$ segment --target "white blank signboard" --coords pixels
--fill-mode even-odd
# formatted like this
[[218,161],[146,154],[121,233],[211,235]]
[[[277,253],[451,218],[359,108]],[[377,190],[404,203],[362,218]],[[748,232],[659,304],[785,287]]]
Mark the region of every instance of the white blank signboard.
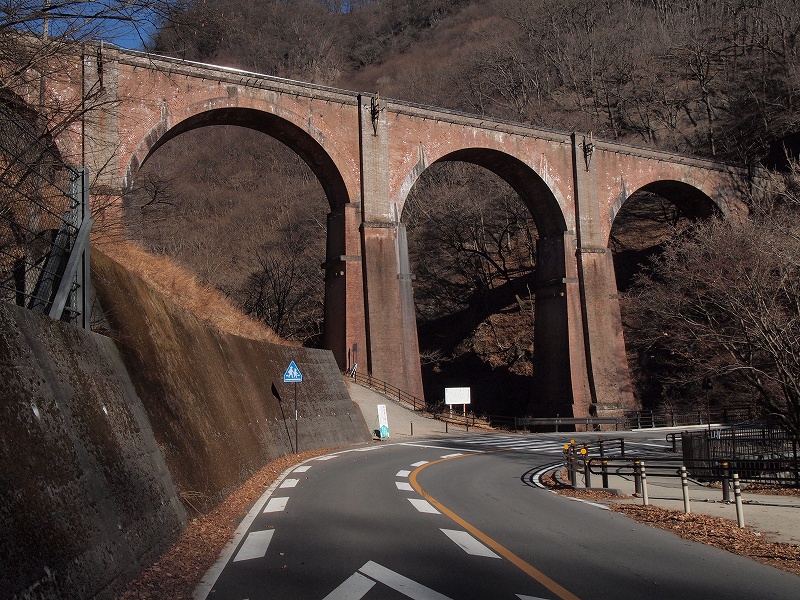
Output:
[[445,401],[446,405],[463,404],[470,404],[470,387],[460,387],[458,388],[445,388]]

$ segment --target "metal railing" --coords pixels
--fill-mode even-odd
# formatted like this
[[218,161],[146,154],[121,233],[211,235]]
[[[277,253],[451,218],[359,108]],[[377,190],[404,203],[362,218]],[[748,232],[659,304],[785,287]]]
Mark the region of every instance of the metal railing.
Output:
[[733,410],[725,409],[710,411],[702,409],[690,410],[658,411],[649,410],[633,411],[626,412],[624,417],[627,421],[627,428],[634,429],[643,429],[661,427],[676,427],[692,425],[707,425],[713,423],[723,424],[750,421],[756,417],[751,407],[750,409]]
[[383,394],[410,408],[415,411],[424,411],[426,407],[425,401],[391,384],[376,378],[369,374],[364,374],[352,369],[345,374],[350,377],[357,383],[363,385]]
[[[717,454],[713,459],[706,456],[694,457],[685,453],[681,456],[643,456],[625,449],[625,439],[611,439],[565,444],[564,449],[564,464],[573,486],[577,487],[578,474],[582,475],[586,487],[592,487],[593,476],[602,477],[602,487],[608,487],[608,476],[614,475],[634,478],[636,492],[640,493],[640,480],[645,462],[648,475],[675,478],[689,476],[699,481],[720,483],[724,500],[729,499],[731,482],[735,480],[768,486],[800,487],[800,461],[795,452],[795,445],[784,456],[729,455]],[[702,437],[691,432],[690,436]],[[779,438],[778,432],[772,432]]]
[[550,418],[520,418],[516,420],[516,428],[522,429],[543,428],[554,428],[554,432],[564,431],[564,426],[576,428],[580,425],[584,427],[586,431],[592,431],[597,430],[603,425],[614,425],[615,432],[621,429],[627,429],[628,421],[626,417],[607,417],[587,416],[589,417],[567,418],[560,417]]
[[691,473],[698,478],[711,479],[719,479],[722,471],[729,470],[737,472],[743,481],[800,486],[800,459],[798,455],[798,441],[790,436],[783,430],[777,427],[765,425],[752,425],[695,432],[682,432],[681,437],[683,460],[692,464]]

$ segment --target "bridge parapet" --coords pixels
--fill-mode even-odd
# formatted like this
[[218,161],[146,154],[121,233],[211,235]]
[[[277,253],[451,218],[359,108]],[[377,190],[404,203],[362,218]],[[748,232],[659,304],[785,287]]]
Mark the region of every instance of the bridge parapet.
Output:
[[215,82],[236,84],[249,88],[275,91],[309,99],[353,105],[357,105],[360,93],[338,88],[309,83],[228,67],[215,65],[112,47],[113,54],[109,57],[120,64],[171,75],[202,79]]

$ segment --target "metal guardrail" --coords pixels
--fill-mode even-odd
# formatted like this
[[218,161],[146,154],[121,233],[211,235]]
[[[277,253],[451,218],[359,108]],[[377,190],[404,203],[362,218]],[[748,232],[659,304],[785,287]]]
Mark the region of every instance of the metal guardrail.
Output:
[[352,378],[355,382],[379,392],[416,412],[427,412],[431,418],[453,424],[466,426],[467,430],[471,427],[493,427],[488,417],[483,417],[472,414],[460,415],[456,413],[449,413],[427,405],[424,400],[406,392],[395,386],[372,376],[372,375],[359,373],[356,369],[351,369],[344,374]]
[[621,426],[625,430],[627,427],[628,419],[624,417],[606,417],[588,416],[590,417],[570,418],[521,418],[516,421],[518,428],[540,427],[554,426],[555,432],[559,432],[559,427],[566,425],[571,426],[583,425],[586,431],[593,431],[598,426],[607,424],[615,426],[615,431],[619,430]]
[[676,427],[692,425],[707,425],[713,423],[731,423],[752,421],[756,416],[751,409],[737,410],[724,409],[712,411],[700,410],[666,411],[658,411],[646,410],[626,412],[624,417],[628,422],[628,427],[632,429],[643,429],[661,427]]
[[[407,406],[415,411],[429,413],[432,418],[470,427],[477,427],[481,426],[517,432],[550,429],[556,432],[563,431],[576,431],[580,425],[586,431],[596,431],[603,425],[613,425],[615,431],[634,429],[690,425],[708,425],[711,417],[742,418],[742,414],[731,412],[722,412],[718,415],[702,411],[666,412],[644,411],[628,412],[624,416],[610,417],[601,417],[595,416],[571,418],[567,417],[548,417],[542,418],[495,415],[459,414],[446,412],[447,408],[443,403],[431,405],[393,385],[367,374],[360,373],[353,368],[345,373],[358,383],[371,388]],[[677,450],[677,439],[674,433],[672,439],[673,451]]]
[[693,432],[682,432],[681,437],[682,454],[684,461],[693,465],[691,472],[695,477],[707,479],[719,479],[720,470],[730,469],[738,473],[742,481],[747,481],[783,485],[791,485],[800,486],[800,461],[798,441],[779,428],[766,425],[752,425]]
[[645,462],[647,473],[652,476],[678,478],[689,476],[698,481],[720,482],[724,500],[729,500],[731,482],[738,481],[769,486],[800,487],[800,461],[797,457],[767,458],[731,458],[710,460],[675,456],[643,457],[626,451],[624,438],[593,442],[564,444],[564,465],[569,474],[572,485],[577,487],[578,474],[582,473],[586,488],[591,487],[592,475],[602,477],[603,487],[608,487],[608,475],[619,475],[634,478],[636,490],[639,494]]

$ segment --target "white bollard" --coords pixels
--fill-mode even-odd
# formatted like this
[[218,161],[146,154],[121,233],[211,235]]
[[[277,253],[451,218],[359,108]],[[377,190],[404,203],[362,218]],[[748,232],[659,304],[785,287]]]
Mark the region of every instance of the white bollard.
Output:
[[744,528],[744,523],[743,510],[741,496],[741,491],[739,479],[738,474],[734,473],[733,476],[733,480],[735,501],[737,517],[737,523],[739,528]]
[[682,486],[683,496],[684,510],[685,514],[690,514],[690,506],[689,491],[687,471],[685,465],[682,465],[680,469],[681,482]]
[[641,461],[640,464],[641,480],[642,490],[643,506],[649,506],[649,500],[647,487],[646,472],[645,465],[644,461]]

